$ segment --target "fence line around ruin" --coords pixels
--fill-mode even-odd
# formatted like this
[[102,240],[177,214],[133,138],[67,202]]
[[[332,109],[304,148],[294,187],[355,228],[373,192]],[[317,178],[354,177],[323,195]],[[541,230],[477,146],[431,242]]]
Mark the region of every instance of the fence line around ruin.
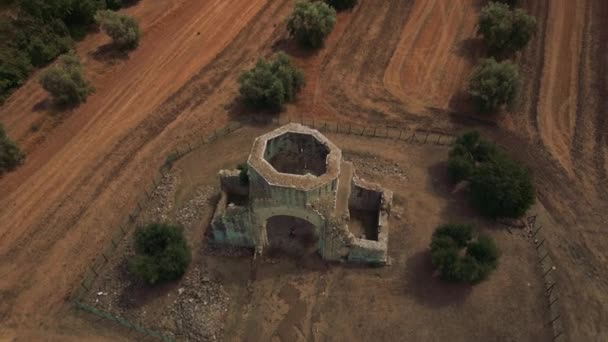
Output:
[[544,286],[544,294],[548,303],[549,317],[546,323],[551,328],[553,341],[567,341],[562,319],[560,313],[559,297],[559,292],[555,275],[556,267],[551,257],[548,243],[542,231],[543,226],[538,223],[538,215],[535,214],[528,217],[526,221],[528,229],[530,229],[530,236],[534,245],[538,259],[540,269]]
[[[143,193],[137,196],[135,207],[127,216],[123,223],[118,226],[107,245],[88,267],[78,288],[72,295],[71,300],[76,308],[88,312],[105,319],[116,322],[128,328],[154,338],[167,342],[173,342],[173,339],[105,311],[86,304],[81,301],[90,292],[101,273],[105,265],[109,263],[124,238],[136,228],[138,219],[149,203],[154,193],[167,173],[171,170],[173,163],[190,153],[231,133],[256,120],[252,118],[245,120],[228,122],[224,127],[213,130],[208,137],[201,136],[178,146],[169,153],[164,163],[152,179],[150,184],[144,187]],[[452,144],[455,139],[454,135],[440,131],[417,129],[409,129],[386,126],[361,125],[348,122],[287,117],[280,117],[269,120],[262,120],[272,127],[294,122],[309,126],[322,132],[353,135],[367,137],[398,140],[410,143],[442,145],[444,146]]]

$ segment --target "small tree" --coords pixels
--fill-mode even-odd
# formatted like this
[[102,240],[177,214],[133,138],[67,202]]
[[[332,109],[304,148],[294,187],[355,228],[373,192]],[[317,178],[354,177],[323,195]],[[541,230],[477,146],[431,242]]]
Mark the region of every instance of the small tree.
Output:
[[247,163],[242,163],[237,166],[237,168],[240,172],[239,173],[239,181],[241,185],[245,186],[249,184],[249,176],[248,172],[249,168]]
[[536,29],[536,21],[534,17],[527,15],[525,11],[520,9],[511,10],[507,3],[491,2],[483,8],[480,15],[478,33],[482,35],[490,51],[497,54],[510,53],[515,52],[524,48],[530,40]]
[[88,96],[94,91],[87,81],[83,77],[79,59],[75,53],[70,53],[60,57],[57,64],[47,69],[41,76],[40,83],[43,88],[50,93],[55,103],[59,105],[74,105],[84,102]]
[[334,28],[336,20],[336,11],[324,2],[318,1],[313,2],[305,1],[298,1],[295,6],[294,10],[288,20],[287,27],[290,35],[297,40],[300,44],[308,47],[317,48],[323,44],[325,38]]
[[6,172],[12,171],[14,169],[23,162],[25,156],[19,148],[7,135],[3,127],[0,123],[0,175]]
[[[455,282],[462,282],[477,283],[485,279],[497,266],[499,257],[499,252],[493,240],[488,237],[480,236],[473,240],[473,230],[472,226],[465,224],[445,224],[437,228],[433,234],[430,247],[432,264],[436,267],[442,279]],[[461,250],[466,248],[466,252],[462,255]]]
[[501,106],[512,104],[519,90],[520,84],[520,76],[516,66],[509,62],[498,63],[494,58],[482,59],[473,73],[469,83],[469,92],[481,112],[492,112],[498,110]]
[[482,139],[477,131],[472,131],[464,134],[457,138],[449,153],[448,164],[448,176],[453,183],[469,180],[469,196],[472,204],[482,215],[494,218],[502,217],[515,218],[522,217],[534,202],[534,188],[531,176],[526,168],[512,159],[494,144]]
[[181,227],[162,224],[152,224],[138,229],[135,234],[135,247],[136,255],[130,264],[130,269],[133,274],[150,285],[154,285],[160,283],[177,279],[181,277],[184,273],[191,260],[191,256],[189,248],[183,235]]
[[254,68],[245,72],[239,77],[240,93],[247,105],[256,108],[265,108],[277,111],[281,110],[285,102],[289,102],[294,100],[297,92],[304,84],[304,77],[302,72],[291,64],[289,57],[285,53],[280,53],[272,60],[259,59]]
[[129,50],[134,49],[138,46],[140,38],[140,30],[138,24],[132,17],[109,10],[98,11],[95,16],[95,20],[100,26],[102,30],[112,38],[114,45],[123,50]]
[[524,215],[529,208],[534,204],[535,195],[532,180],[528,170],[514,161],[502,156],[489,163],[484,163],[479,166],[471,177],[470,192],[470,196],[472,204],[482,215],[494,218],[504,217],[511,218],[518,218]]
[[344,10],[352,8],[356,5],[358,1],[356,0],[325,0],[325,2],[329,4],[331,6],[338,11]]

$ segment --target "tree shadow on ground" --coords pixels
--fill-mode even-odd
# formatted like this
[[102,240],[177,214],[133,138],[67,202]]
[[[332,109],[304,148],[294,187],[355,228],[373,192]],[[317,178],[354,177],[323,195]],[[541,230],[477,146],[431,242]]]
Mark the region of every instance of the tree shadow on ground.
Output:
[[292,57],[300,59],[305,59],[310,58],[316,55],[320,52],[322,48],[317,49],[313,48],[304,47],[297,43],[294,39],[287,37],[283,37],[274,42],[271,49],[274,53],[283,52]]
[[132,309],[140,307],[147,304],[149,302],[165,296],[179,285],[180,280],[165,283],[153,286],[150,286],[139,280],[135,279],[133,275],[129,272],[128,261],[126,257],[119,266],[119,279],[129,284],[123,288],[119,296],[119,301],[118,305],[122,308],[127,309]]
[[406,282],[405,291],[412,295],[421,304],[436,308],[462,303],[468,297],[472,291],[472,286],[468,284],[464,284],[450,283],[440,279],[435,273],[431,260],[430,253],[427,249],[416,253],[407,259],[406,264]]
[[454,51],[457,56],[465,58],[470,63],[476,64],[479,59],[487,54],[486,51],[487,49],[482,38],[469,38],[460,41],[457,43]]
[[257,127],[262,127],[266,126],[279,117],[281,112],[277,111],[261,109],[254,109],[249,107],[240,96],[237,96],[223,108],[228,112],[228,116],[231,121],[236,121],[245,125]]
[[129,56],[128,51],[121,50],[111,43],[110,43],[99,46],[96,50],[88,53],[88,55],[97,61],[108,64],[112,64],[119,60],[128,60]]
[[44,98],[44,99],[36,103],[32,108],[33,111],[36,112],[41,112],[50,110],[53,108],[53,104],[51,100],[48,98]]

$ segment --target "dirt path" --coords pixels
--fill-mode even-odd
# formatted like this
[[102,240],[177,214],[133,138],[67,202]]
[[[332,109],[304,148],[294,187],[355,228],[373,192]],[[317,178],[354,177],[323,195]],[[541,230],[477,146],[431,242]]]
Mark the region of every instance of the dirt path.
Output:
[[435,107],[444,109],[448,108],[450,99],[463,88],[473,63],[471,59],[466,58],[469,54],[469,50],[474,41],[477,19],[477,12],[475,3],[467,0],[449,2],[439,1],[417,1],[413,6],[410,17],[403,29],[400,41],[385,72],[384,81],[385,86],[394,96],[402,98],[406,103],[419,104],[422,110],[427,106]]
[[565,168],[571,172],[573,167],[570,152],[577,114],[577,93],[581,48],[580,44],[583,32],[586,1],[576,1],[558,0],[549,2],[549,18],[546,35],[545,58],[538,113],[539,128],[543,142],[554,154],[560,161]]

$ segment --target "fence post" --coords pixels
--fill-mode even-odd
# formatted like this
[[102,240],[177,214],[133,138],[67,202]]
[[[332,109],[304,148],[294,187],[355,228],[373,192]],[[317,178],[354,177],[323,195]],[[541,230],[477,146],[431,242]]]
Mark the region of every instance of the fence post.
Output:
[[555,282],[551,284],[546,290],[547,295],[549,295],[550,296],[556,284],[556,282]]
[[545,239],[543,239],[536,247],[537,251],[539,248],[539,247],[543,245],[545,241]]
[[545,278],[549,273],[555,269],[555,266],[550,267],[543,275],[543,278]]
[[545,256],[542,257],[539,263],[543,264],[542,263],[546,258],[549,254],[548,250],[546,254],[545,255]]

